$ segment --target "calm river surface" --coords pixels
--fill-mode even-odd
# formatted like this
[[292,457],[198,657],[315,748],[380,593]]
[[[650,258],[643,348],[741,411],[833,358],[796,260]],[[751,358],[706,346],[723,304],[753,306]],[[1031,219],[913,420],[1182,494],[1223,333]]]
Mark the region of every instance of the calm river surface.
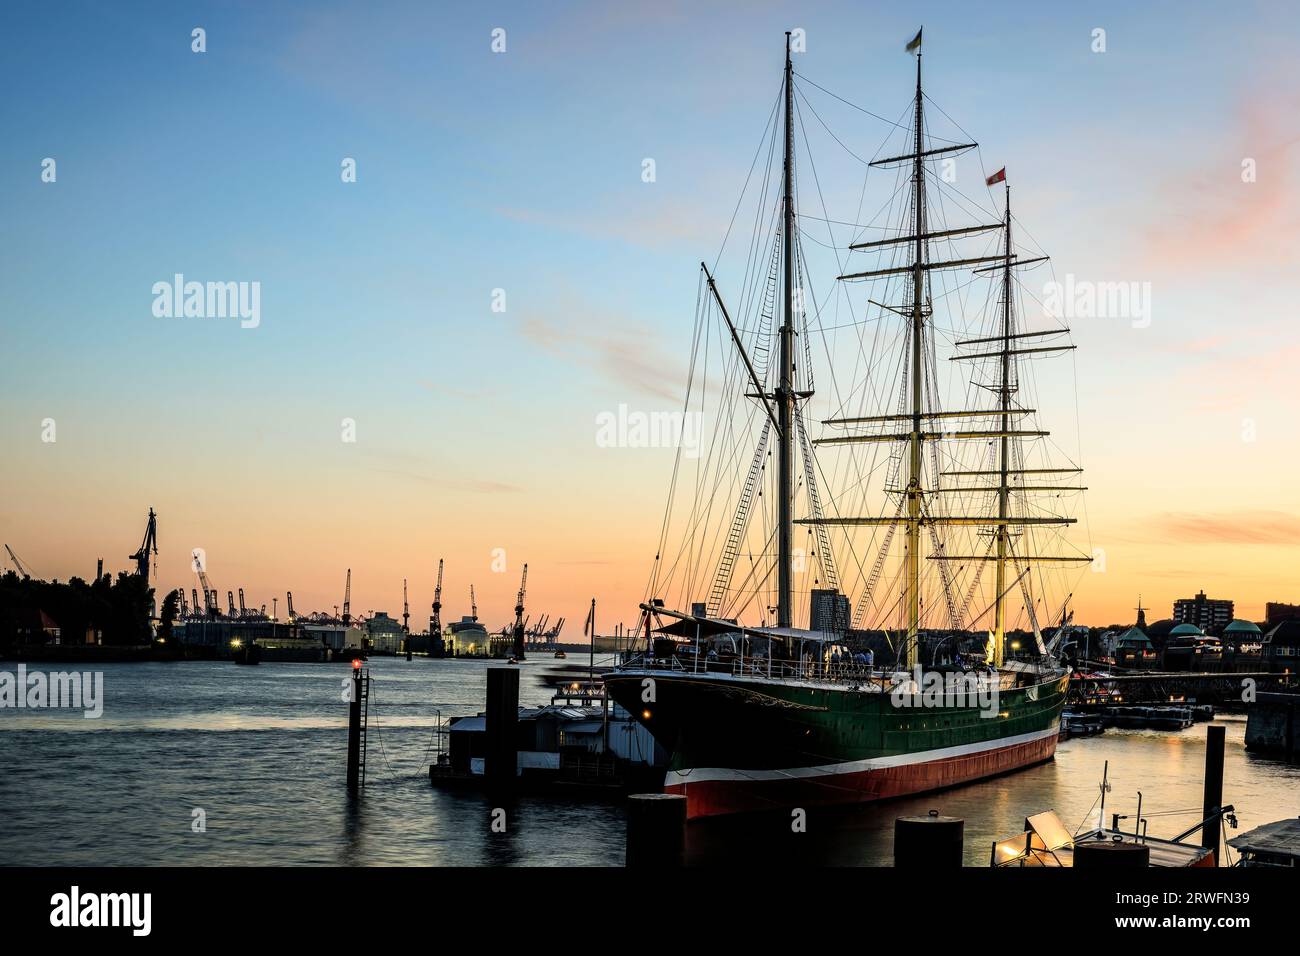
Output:
[[[509,832],[491,832],[489,803],[479,795],[436,791],[427,778],[433,718],[480,712],[484,695],[486,662],[376,658],[369,665],[374,676],[367,787],[357,802],[345,794],[346,706],[339,695],[348,664],[265,664],[255,667],[210,663],[104,665],[104,716],[92,721],[70,711],[0,709],[0,807],[0,865],[225,865],[622,865],[625,822],[620,804],[526,798],[508,811]],[[1021,832],[1025,815],[1054,808],[1070,828],[1096,820],[1097,787],[1108,760],[1112,786],[1106,810],[1133,815],[1140,789],[1151,835],[1172,836],[1199,820],[1206,724],[1178,733],[1119,731],[1061,743],[1054,762],[985,783],[888,804],[809,813],[807,833],[793,834],[786,814],[693,823],[688,832],[688,862],[734,865],[748,861],[851,865],[889,865],[894,817],[933,809],[966,819],[966,863],[985,867],[991,841]],[[1246,753],[1243,746],[1244,718],[1227,716],[1226,802],[1235,804],[1241,830],[1300,813],[1300,766]],[[544,704],[551,694],[537,677],[556,662],[540,658],[523,665],[521,704]],[[206,831],[192,830],[196,810],[204,811]]]

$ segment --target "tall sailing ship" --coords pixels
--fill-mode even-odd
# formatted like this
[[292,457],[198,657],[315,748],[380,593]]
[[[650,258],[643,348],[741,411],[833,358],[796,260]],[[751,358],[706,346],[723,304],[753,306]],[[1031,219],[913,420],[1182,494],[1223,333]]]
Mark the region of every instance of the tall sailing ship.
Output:
[[[919,33],[906,49],[917,59],[914,102],[889,132],[907,136],[897,154],[864,160],[825,124],[805,91],[815,89],[863,113],[870,113],[794,72],[788,33],[783,81],[765,131],[767,175],[754,174],[765,152],[761,143],[746,188],[757,181],[755,225],[733,312],[723,299],[724,276],[702,264],[687,415],[716,404],[712,438],[678,460],[655,565],[641,610],[643,649],[605,678],[609,694],[639,719],[672,756],[664,789],[687,795],[689,816],[875,800],[954,786],[1052,759],[1068,679],[1039,623],[1067,619],[1068,588],[1049,583],[1048,570],[1081,569],[1090,559],[1065,537],[1081,497],[1076,468],[1037,425],[1032,361],[1070,351],[1066,327],[1026,328],[1021,273],[1047,261],[1018,241],[1005,168],[986,178],[989,200],[983,206],[954,187],[954,161],[978,144],[939,137],[927,125]],[[824,129],[868,177],[894,171],[895,185],[876,226],[830,215],[816,165],[812,179],[815,213],[797,210],[796,130],[811,153],[810,128]],[[813,342],[830,343],[847,333],[853,343],[848,373],[828,354],[831,385],[823,436],[810,438],[806,420],[815,397]],[[834,294],[817,302],[800,219],[824,226],[839,274]],[[868,269],[849,266],[834,226],[855,231],[846,253],[874,258]],[[940,376],[939,343],[948,351],[956,376]],[[722,373],[706,380],[702,368],[721,354]]]

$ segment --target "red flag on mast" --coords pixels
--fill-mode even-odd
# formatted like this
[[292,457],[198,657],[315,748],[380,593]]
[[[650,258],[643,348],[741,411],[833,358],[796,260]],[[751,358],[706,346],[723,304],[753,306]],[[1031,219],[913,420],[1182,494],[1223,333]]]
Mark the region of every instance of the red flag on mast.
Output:
[[1002,169],[987,178],[986,185],[991,187],[993,185],[999,182],[1004,182],[1006,178],[1006,170],[1004,166]]

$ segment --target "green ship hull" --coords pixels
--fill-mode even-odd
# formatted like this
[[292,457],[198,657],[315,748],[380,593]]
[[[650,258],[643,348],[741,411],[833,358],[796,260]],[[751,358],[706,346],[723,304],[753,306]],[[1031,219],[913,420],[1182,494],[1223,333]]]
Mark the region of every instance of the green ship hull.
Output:
[[1064,671],[1017,678],[1022,686],[1000,687],[994,699],[975,701],[952,694],[908,694],[869,684],[853,685],[716,673],[692,673],[651,667],[620,670],[604,678],[611,697],[636,717],[672,755],[664,791],[687,795],[689,817],[818,805],[866,802],[956,786],[1046,761],[1054,755],[1068,679]]

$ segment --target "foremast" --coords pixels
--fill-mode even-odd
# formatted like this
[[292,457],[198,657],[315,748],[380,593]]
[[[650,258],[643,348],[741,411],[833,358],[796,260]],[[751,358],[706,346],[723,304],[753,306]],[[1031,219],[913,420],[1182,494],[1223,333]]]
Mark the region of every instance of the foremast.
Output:
[[793,193],[793,100],[791,46],[791,33],[787,31],[784,83],[785,112],[783,190],[783,319],[779,334],[779,383],[775,393],[778,416],[778,531],[777,554],[778,566],[777,627],[792,627],[793,516],[792,511],[795,400],[794,353],[794,258],[796,227]]

